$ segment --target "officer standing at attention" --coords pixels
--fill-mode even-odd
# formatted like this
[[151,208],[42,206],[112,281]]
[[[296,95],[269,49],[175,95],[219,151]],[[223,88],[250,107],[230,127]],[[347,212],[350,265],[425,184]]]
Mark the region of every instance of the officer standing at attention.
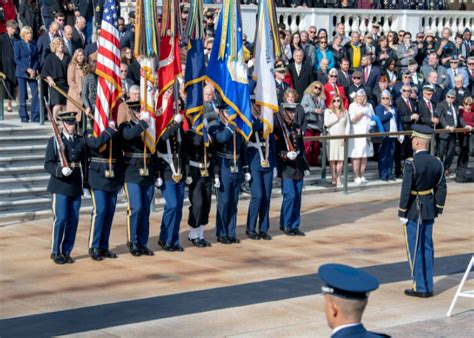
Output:
[[79,212],[81,204],[81,197],[83,190],[83,180],[81,168],[85,163],[85,148],[84,139],[76,133],[76,112],[58,112],[57,118],[62,128],[62,132],[58,136],[62,145],[60,149],[57,141],[54,136],[49,139],[46,151],[44,168],[51,176],[48,184],[47,191],[52,193],[52,208],[54,219],[52,233],[52,243],[51,258],[56,264],[75,263],[70,254],[74,245],[79,217]]
[[160,188],[165,201],[165,205],[163,213],[159,238],[158,245],[166,251],[176,251],[180,252],[185,251],[179,242],[179,229],[182,216],[182,210],[184,201],[185,183],[190,185],[190,178],[185,178],[185,165],[186,163],[184,147],[182,145],[184,134],[182,127],[183,115],[177,113],[160,138],[157,147],[161,177],[163,183]]
[[280,219],[280,230],[289,236],[305,236],[305,233],[299,230],[300,222],[301,201],[304,175],[309,175],[309,167],[306,160],[304,147],[302,127],[298,123],[296,117],[296,104],[290,103],[283,103],[281,111],[276,114],[275,133],[277,154],[278,156],[278,175],[282,181],[281,186],[283,197]]
[[188,224],[190,228],[188,239],[195,247],[210,247],[212,244],[204,239],[204,228],[208,223],[209,215],[211,207],[212,195],[212,180],[213,166],[211,166],[213,159],[213,150],[214,144],[207,132],[208,123],[205,117],[203,121],[202,135],[198,134],[194,127],[187,132],[185,138],[188,161],[186,168],[186,176],[191,182],[188,188],[189,200],[190,202]]
[[149,235],[149,226],[150,208],[154,193],[154,184],[156,179],[156,185],[160,186],[162,182],[159,176],[159,170],[156,152],[152,154],[148,148],[144,143],[144,133],[148,126],[150,119],[148,115],[140,119],[141,112],[130,110],[131,120],[127,122],[123,122],[119,128],[122,139],[122,146],[124,158],[124,188],[127,200],[127,243],[130,253],[134,256],[146,255],[150,256],[154,254],[147,246]]
[[398,215],[405,228],[407,247],[407,254],[413,280],[413,288],[405,290],[405,295],[424,298],[433,297],[433,270],[434,252],[432,234],[434,221],[437,216],[442,213],[446,198],[447,190],[442,162],[428,151],[430,140],[434,132],[431,127],[424,125],[413,125],[412,144],[414,156],[406,160],[400,198],[399,210]]
[[368,302],[368,296],[370,292],[376,290],[379,286],[379,282],[375,277],[360,269],[345,265],[339,264],[325,264],[319,268],[318,274],[323,283],[322,290],[325,301],[325,312],[328,325],[332,330],[331,338],[338,338],[351,337],[366,338],[389,337],[388,335],[367,331],[362,323],[362,316]]
[[[249,203],[246,234],[250,239],[257,240],[262,239],[271,241],[271,237],[268,233],[269,229],[269,213],[273,179],[276,174],[276,146],[273,132],[265,139],[263,134],[264,128],[264,123],[258,115],[256,109],[253,110],[252,133],[247,147],[247,151],[250,170],[252,178],[250,182],[251,198]],[[258,218],[258,233],[256,226]]]
[[228,105],[223,103],[217,107],[219,111],[219,122],[209,128],[209,133],[216,143],[216,168],[215,172],[214,185],[217,189],[217,202],[216,229],[217,241],[224,244],[241,243],[236,237],[237,207],[239,197],[241,172],[244,171],[244,178],[247,182],[251,180],[251,175],[248,170],[247,151],[245,140],[236,129],[235,125],[229,122]]
[[116,128],[115,122],[109,121],[108,127],[97,137],[92,134],[88,135],[85,140],[90,156],[88,171],[88,180],[93,206],[93,210],[91,220],[91,226],[89,236],[89,254],[92,259],[99,262],[105,258],[117,258],[117,255],[109,250],[109,238],[117,201],[117,197],[118,191],[123,187],[123,173],[121,165],[123,163],[122,148],[120,141],[120,134]]

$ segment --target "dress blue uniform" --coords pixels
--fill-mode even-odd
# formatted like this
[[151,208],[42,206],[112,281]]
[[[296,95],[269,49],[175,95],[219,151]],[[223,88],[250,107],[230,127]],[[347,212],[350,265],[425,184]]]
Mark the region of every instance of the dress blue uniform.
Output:
[[[349,337],[366,338],[389,337],[388,335],[367,331],[361,322],[354,322],[354,317],[362,317],[368,298],[370,292],[376,290],[379,286],[378,280],[373,276],[363,270],[346,265],[340,264],[324,264],[319,269],[318,273],[319,277],[323,282],[322,290],[325,295],[325,302],[330,304],[324,308],[332,308],[333,297],[351,300],[351,307],[345,308],[346,304],[343,300],[337,304],[342,307],[343,311],[338,311],[336,319],[346,324],[344,325],[336,326],[328,320],[328,324],[334,329],[331,338],[342,338]],[[355,302],[360,303],[360,306],[352,306]]]
[[[281,179],[283,199],[280,217],[280,229],[288,235],[293,236],[297,235],[304,236],[303,232],[299,230],[300,220],[301,200],[304,174],[309,168],[306,159],[303,138],[303,132],[302,128],[296,120],[296,112],[295,114],[296,105],[292,104],[283,104],[283,109],[286,113],[279,116],[286,116],[276,120],[275,129],[276,146],[278,159],[278,175]],[[292,160],[287,155],[292,152],[296,154],[296,158]],[[281,119],[289,117],[290,113],[295,116],[284,121]],[[295,151],[289,151],[290,145]]]
[[121,123],[120,129],[124,159],[124,187],[127,199],[127,238],[130,251],[134,256],[147,255],[153,255],[153,252],[147,248],[147,244],[149,236],[149,221],[151,204],[154,193],[154,183],[159,174],[159,170],[156,152],[152,154],[148,148],[144,151],[144,143],[142,137],[143,132],[147,129],[148,125],[144,120],[132,121]]
[[116,206],[118,191],[123,187],[123,170],[122,166],[123,160],[122,149],[120,141],[120,133],[116,130],[109,127],[104,130],[97,138],[92,133],[85,139],[90,155],[88,170],[88,183],[90,188],[93,205],[89,238],[89,253],[94,260],[101,260],[105,257],[110,258],[117,258],[115,254],[109,251],[109,239],[111,228]]
[[217,190],[216,234],[218,241],[225,244],[237,243],[241,242],[236,237],[237,208],[239,196],[241,177],[241,172],[248,173],[247,150],[244,138],[236,131],[236,127],[229,123],[227,125],[220,121],[209,128],[209,132],[216,144],[216,165],[215,174],[219,181],[219,186]]
[[[81,168],[85,163],[85,145],[84,140],[80,135],[76,134],[70,135],[63,132],[60,135],[64,148],[64,152],[68,165],[72,172],[66,176],[63,172],[63,168],[60,161],[60,156],[57,144],[53,136],[49,139],[46,151],[44,167],[51,176],[48,184],[47,191],[52,193],[52,208],[54,219],[52,233],[52,242],[51,257],[56,264],[72,263],[74,262],[70,255],[74,245],[78,223],[83,183]],[[58,119],[67,123],[76,124],[75,113],[63,112],[65,113],[58,113]]]
[[[267,240],[272,238],[268,235],[269,225],[269,213],[273,179],[273,173],[276,163],[276,146],[273,132],[269,135],[267,141],[263,137],[263,132],[264,126],[262,121],[254,118],[252,124],[253,132],[250,137],[250,141],[247,146],[247,151],[250,170],[252,178],[250,182],[251,198],[249,204],[247,223],[247,234],[250,238],[255,239],[263,238]],[[258,235],[256,226],[258,218]]]
[[165,207],[163,213],[159,238],[158,243],[165,251],[184,251],[179,242],[179,230],[182,217],[182,210],[184,201],[185,185],[184,181],[185,167],[186,160],[185,159],[184,147],[182,147],[182,138],[184,134],[180,123],[173,121],[167,128],[160,138],[158,144],[158,153],[160,172],[163,183],[160,188],[165,201]]
[[[433,271],[434,251],[432,237],[432,231],[435,218],[442,213],[446,197],[447,191],[442,162],[425,150],[418,150],[412,158],[406,159],[398,214],[404,224],[407,244],[407,254],[413,279],[413,288],[405,290],[405,294],[424,298],[433,296]],[[434,131],[429,127],[422,125],[413,125],[413,137],[429,140]]]

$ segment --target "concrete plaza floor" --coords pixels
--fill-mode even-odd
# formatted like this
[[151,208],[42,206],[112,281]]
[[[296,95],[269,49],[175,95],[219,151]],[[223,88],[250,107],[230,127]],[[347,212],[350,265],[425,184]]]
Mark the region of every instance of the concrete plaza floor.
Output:
[[[51,218],[0,228],[0,276],[1,280],[0,305],[0,337],[31,337],[71,335],[78,337],[120,337],[254,336],[273,337],[296,336],[327,337],[332,333],[326,324],[317,270],[320,265],[329,262],[343,263],[365,268],[379,278],[382,286],[371,295],[364,319],[365,326],[371,330],[388,333],[396,337],[468,337],[474,334],[474,303],[472,299],[460,299],[451,318],[444,317],[474,250],[474,185],[449,182],[445,212],[437,221],[434,228],[435,256],[435,297],[428,299],[414,299],[403,295],[403,290],[411,286],[402,228],[397,216],[399,186],[368,188],[345,195],[341,193],[304,194],[302,209],[302,227],[307,237],[286,237],[278,229],[281,198],[272,199],[271,214],[271,241],[252,241],[244,235],[248,200],[239,205],[238,236],[243,242],[238,245],[222,245],[214,241],[215,204],[212,209],[210,225],[205,235],[214,245],[207,249],[194,248],[187,240],[186,209],[182,223],[181,242],[185,249],[184,253],[170,253],[159,250],[156,242],[161,219],[161,210],[152,215],[149,246],[156,252],[154,257],[131,257],[126,248],[125,212],[116,213],[111,237],[111,249],[119,254],[118,260],[93,261],[86,255],[90,216],[81,215],[73,257],[77,263],[63,266],[55,265],[49,258]],[[474,289],[472,280],[465,285],[469,289]]]

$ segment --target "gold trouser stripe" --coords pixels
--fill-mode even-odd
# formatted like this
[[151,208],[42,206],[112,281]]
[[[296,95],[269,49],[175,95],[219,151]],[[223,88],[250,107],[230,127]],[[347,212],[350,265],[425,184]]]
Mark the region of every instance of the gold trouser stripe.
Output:
[[130,202],[130,198],[128,190],[127,184],[125,181],[124,186],[124,188],[126,196],[127,202],[127,236],[128,242],[131,242],[130,228],[131,220],[131,211]]
[[53,219],[53,223],[51,239],[51,252],[53,252],[54,246],[54,234],[57,217],[56,216],[56,195],[54,192],[52,195],[52,203]]
[[407,224],[405,224],[403,228],[404,232],[405,241],[407,254],[409,262],[411,272],[412,278],[413,276],[413,266],[412,262],[411,257],[408,240],[407,229]]
[[416,195],[423,196],[428,195],[432,193],[432,189],[428,189],[430,190],[418,191],[411,190],[411,195],[415,195],[416,197]]
[[92,244],[94,235],[94,231],[97,213],[97,208],[96,203],[95,194],[93,189],[91,189],[91,196],[93,204],[93,211],[92,215],[90,231],[89,236],[89,248],[92,248]]

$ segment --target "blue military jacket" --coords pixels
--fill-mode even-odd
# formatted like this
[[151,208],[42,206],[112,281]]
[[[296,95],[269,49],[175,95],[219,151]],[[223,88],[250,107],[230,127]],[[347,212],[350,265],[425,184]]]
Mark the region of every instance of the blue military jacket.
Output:
[[171,181],[173,173],[170,164],[161,156],[168,154],[167,141],[169,142],[171,153],[174,159],[175,170],[178,171],[178,167],[182,177],[181,182],[184,182],[186,173],[185,166],[187,161],[186,158],[186,152],[182,146],[184,134],[185,134],[181,126],[183,124],[172,121],[167,127],[165,131],[161,136],[157,146],[158,156],[161,178],[165,181]]
[[407,218],[411,220],[417,220],[419,215],[417,203],[419,205],[422,220],[432,220],[443,212],[447,191],[443,165],[441,161],[427,151],[418,151],[413,158],[406,159],[399,207],[399,217]]
[[47,188],[48,192],[74,197],[82,194],[83,183],[82,172],[81,168],[85,167],[85,146],[84,139],[77,134],[73,134],[73,140],[69,141],[62,132],[60,135],[65,151],[65,155],[68,162],[69,166],[73,171],[71,175],[66,177],[62,173],[62,165],[61,167],[59,152],[53,136],[49,139],[46,151],[44,167],[47,172],[51,175]]
[[265,155],[266,147],[266,143],[263,137],[263,132],[264,126],[263,122],[259,119],[253,119],[252,126],[252,132],[247,149],[249,165],[252,172],[257,171],[272,171],[276,164],[276,147],[274,135],[272,132],[269,136],[268,142],[269,148],[268,154],[269,168],[262,168],[261,163],[261,159],[259,151],[257,147],[257,133],[261,147],[263,156]]
[[149,174],[146,176],[140,176],[140,169],[144,169],[144,161],[143,157],[144,153],[144,143],[142,139],[142,133],[146,130],[148,126],[146,122],[142,120],[125,122],[120,125],[121,139],[124,158],[124,171],[125,183],[132,183],[142,185],[144,186],[153,184],[159,175],[159,169],[156,151],[153,155],[147,147],[146,149],[145,155],[146,159],[146,166]]
[[[184,147],[186,150],[188,162],[186,166],[186,176],[199,177],[201,176],[201,170],[204,169],[204,136],[197,134],[195,130],[191,129],[185,134],[185,138]],[[208,175],[211,177],[214,172],[214,143],[210,137],[209,139],[209,145],[206,150],[207,160],[206,158]],[[190,164],[191,161],[202,166],[202,169],[200,166],[199,168]]]
[[331,335],[331,338],[344,338],[348,337],[355,338],[373,338],[386,337],[390,337],[390,336],[383,334],[371,332],[366,330],[364,326],[361,324],[344,328],[336,332],[335,334]]
[[[95,190],[107,191],[111,192],[120,190],[123,184],[123,159],[120,133],[116,130],[107,127],[100,135],[96,137],[92,134],[90,134],[84,139],[88,148],[89,157],[88,172],[88,183],[91,188]],[[113,172],[115,177],[106,177],[106,171],[111,169]],[[110,142],[112,145],[112,165],[109,164],[110,146]]]

